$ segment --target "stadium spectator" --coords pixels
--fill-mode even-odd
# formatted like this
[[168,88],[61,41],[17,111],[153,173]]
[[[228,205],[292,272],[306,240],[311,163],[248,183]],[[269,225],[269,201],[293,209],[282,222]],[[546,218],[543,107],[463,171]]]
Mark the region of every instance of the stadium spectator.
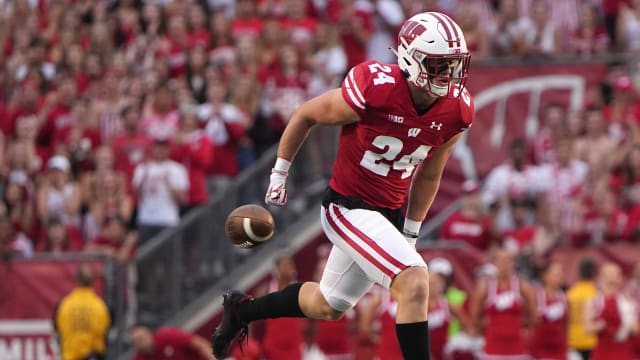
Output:
[[531,141],[529,150],[532,162],[538,165],[551,162],[555,159],[555,143],[561,138],[566,136],[568,127],[565,108],[560,103],[551,103],[544,109],[541,127]]
[[576,223],[578,216],[577,200],[573,197],[583,184],[588,173],[588,165],[584,162],[573,157],[572,152],[572,145],[568,139],[560,139],[555,145],[556,158],[554,162],[541,166],[538,173],[537,180],[537,187],[539,191],[543,193],[544,200],[549,204],[555,204],[548,207],[553,224],[560,232],[561,236],[567,238],[573,233],[576,228]]
[[124,219],[116,215],[105,218],[100,235],[87,244],[85,248],[87,252],[99,254],[116,260],[125,263],[134,260],[136,245],[136,239],[137,235],[133,232],[128,232],[127,225]]
[[492,244],[494,240],[492,231],[493,227],[492,219],[488,216],[484,214],[484,210],[480,195],[480,187],[475,181],[469,180],[463,183],[460,201],[461,201],[461,208],[449,216],[443,223],[440,229],[440,239],[447,241],[460,241],[478,249],[487,250]]
[[37,211],[38,217],[43,224],[49,216],[59,216],[65,224],[80,226],[80,217],[81,197],[79,189],[76,183],[72,179],[70,162],[64,155],[57,155],[50,158],[47,162],[47,172],[40,185],[37,191]]
[[185,107],[181,112],[180,128],[173,138],[170,155],[173,160],[185,166],[188,173],[189,181],[189,189],[187,195],[185,204],[182,209],[183,213],[189,209],[206,203],[208,199],[208,193],[206,181],[206,173],[215,157],[212,142],[202,129],[200,129],[195,107],[189,108]]
[[479,12],[478,6],[470,2],[460,2],[457,19],[461,28],[462,28],[468,49],[473,53],[474,59],[485,59],[489,54],[489,48],[490,44],[486,33],[480,23]]
[[347,68],[351,68],[361,62],[366,60],[367,48],[367,44],[373,32],[373,9],[371,5],[368,1],[360,0],[339,0],[333,11],[329,11],[328,16],[329,21],[337,27],[347,58]]
[[597,264],[591,259],[585,258],[580,261],[578,271],[579,279],[567,290],[567,298],[569,306],[568,331],[568,342],[569,348],[579,354],[583,360],[588,360],[592,349],[596,346],[597,338],[586,331],[585,324],[586,304],[594,299],[598,293],[594,279],[597,271]]
[[260,35],[264,19],[258,16],[258,1],[252,0],[238,0],[236,6],[235,15],[231,23],[231,31],[235,39],[245,36],[249,36],[254,39],[257,39]]
[[316,96],[326,91],[339,85],[347,69],[347,60],[345,52],[339,41],[337,30],[328,23],[320,23],[316,29],[316,33],[313,44],[313,50],[306,59],[306,63],[310,70],[311,74],[308,86],[309,96]]
[[605,165],[611,166],[615,164],[615,159],[614,155],[617,145],[609,136],[606,122],[600,109],[594,108],[586,111],[584,120],[585,124],[585,135],[574,142],[575,157],[593,166],[599,167]]
[[72,107],[77,98],[77,88],[74,80],[67,76],[62,76],[58,81],[59,85],[57,89],[47,94],[42,107],[39,112],[39,121],[40,123],[37,144],[52,152],[54,144],[62,141],[68,134],[72,127],[72,120],[71,113]]
[[283,0],[285,12],[280,19],[280,26],[282,31],[287,34],[290,42],[303,52],[310,48],[314,38],[317,26],[317,20],[309,15],[310,1],[288,0]]
[[[367,59],[372,59],[384,63],[392,63],[395,61],[394,54],[388,49],[396,46],[396,36],[406,16],[403,8],[401,2],[393,0],[377,0],[371,2],[375,7],[373,20],[374,24],[373,31],[368,42]],[[465,35],[466,40],[469,47],[469,42]]]
[[76,228],[72,226],[67,226],[62,222],[60,218],[53,216],[48,219],[44,226],[43,233],[43,237],[37,244],[36,248],[38,251],[51,253],[60,255],[66,252],[76,252],[80,251],[84,248],[84,244],[81,232]]
[[124,173],[128,184],[132,180],[135,167],[141,163],[145,158],[145,152],[151,143],[150,139],[139,131],[140,113],[138,106],[134,104],[126,106],[122,109],[123,131],[113,139],[113,148],[115,159],[114,165],[116,169]]
[[597,343],[590,355],[590,359],[595,360],[615,359],[626,360],[631,360],[633,355],[631,335],[639,332],[636,304],[622,292],[624,284],[622,271],[618,264],[612,263],[606,263],[601,266],[598,279],[599,294],[588,303],[585,312],[585,330],[597,336]]
[[4,203],[7,214],[15,231],[23,233],[32,239],[36,239],[37,229],[37,219],[34,206],[32,191],[26,186],[10,180],[5,186],[4,191]]
[[[640,318],[640,263],[636,263],[633,268],[631,276],[625,288],[625,293],[631,300],[635,302],[637,314]],[[634,358],[640,358],[640,334],[638,332],[632,336],[632,340],[633,354]]]
[[[462,308],[467,300],[467,293],[464,291],[453,286],[454,278],[453,266],[451,264],[445,257],[437,257],[430,260],[428,265],[430,273],[437,274],[442,277],[444,284],[444,294],[448,303],[455,307]],[[448,331],[450,336],[458,334],[461,330],[460,323],[458,319],[454,316],[449,321],[449,327]]]
[[491,209],[495,214],[495,226],[497,231],[505,231],[514,227],[510,206],[511,199],[533,201],[537,198],[538,168],[527,161],[527,147],[526,142],[522,139],[514,139],[509,145],[509,158],[503,163],[493,168],[485,178],[484,186],[482,192],[482,199]]
[[189,186],[188,174],[184,166],[169,159],[169,140],[156,139],[150,149],[148,159],[135,168],[132,184],[139,198],[139,204],[137,216],[139,239],[141,245],[168,227],[177,225],[179,221],[179,206],[184,204]]
[[158,83],[151,97],[150,95],[144,108],[140,125],[139,131],[145,135],[152,139],[167,139],[177,132],[179,124],[179,115],[176,109],[175,102],[171,87],[167,81]]
[[436,360],[442,360],[446,359],[445,348],[449,338],[449,332],[451,321],[454,317],[460,321],[466,331],[471,330],[469,318],[460,305],[455,305],[449,302],[446,296],[446,289],[445,277],[436,272],[430,271],[429,282],[429,314],[428,312],[431,350],[431,359]]
[[530,342],[530,353],[534,359],[565,359],[567,354],[567,328],[568,306],[566,297],[562,289],[563,275],[563,265],[559,262],[549,262],[539,270],[539,275],[540,285],[535,287],[536,299],[539,322],[533,329]]
[[87,243],[91,241],[101,232],[101,225],[105,219],[109,217],[118,216],[127,222],[131,221],[135,205],[131,196],[128,191],[126,181],[122,173],[118,172],[113,169],[113,154],[110,147],[104,147],[95,153],[96,170],[83,177],[84,197],[83,203],[86,210],[83,220],[83,235]]
[[[615,21],[616,30],[609,32],[610,36],[613,34],[612,39],[618,46],[618,50],[633,52],[637,52],[640,51],[640,2],[636,0],[632,0],[627,3],[623,1],[613,1],[613,3],[617,3],[619,7],[619,13]],[[605,17],[605,24],[607,24],[606,22],[609,18]]]
[[601,54],[609,50],[610,40],[606,29],[599,21],[597,5],[585,1],[580,7],[578,26],[569,36],[568,41],[568,47],[572,53],[585,57],[589,57],[593,55]]
[[520,21],[524,29],[523,33],[522,55],[527,56],[549,57],[557,54],[562,46],[561,41],[560,34],[553,20],[549,18],[550,6],[547,0],[532,0],[530,17]]
[[53,149],[54,153],[67,155],[70,161],[74,173],[84,173],[90,170],[91,166],[91,158],[94,151],[100,144],[100,134],[97,128],[93,127],[89,122],[89,105],[87,99],[79,99],[74,102],[69,116],[71,124],[69,130],[59,136],[61,137],[54,140]]
[[239,170],[237,152],[238,142],[245,136],[245,127],[247,123],[246,115],[235,106],[225,101],[227,90],[222,84],[216,83],[209,85],[207,89],[207,102],[198,108],[198,117],[204,124],[204,131],[211,141],[213,146],[213,157],[207,170],[207,180],[209,192],[213,194],[220,194]]
[[496,276],[482,279],[476,286],[470,301],[470,311],[472,322],[476,332],[483,335],[485,341],[483,353],[490,358],[498,356],[509,356],[514,359],[528,359],[528,352],[523,331],[523,323],[527,327],[533,326],[537,321],[536,301],[535,294],[531,285],[516,274],[514,266],[515,262],[514,256],[507,249],[499,248],[492,253],[497,272]]
[[66,296],[60,302],[54,314],[54,327],[59,339],[62,360],[93,359],[97,360],[106,359],[106,336],[112,321],[107,306],[93,288],[95,271],[89,264],[79,265],[76,274],[76,287]]
[[495,23],[490,25],[491,26],[488,31],[490,35],[492,53],[501,56],[510,56],[523,54],[526,33],[534,29],[527,26],[527,19],[519,16],[518,1],[514,0],[502,0],[497,3],[499,4]]
[[0,258],[5,259],[15,257],[30,258],[33,254],[33,242],[22,233],[17,233],[14,229],[9,218],[5,213],[0,216]]
[[46,148],[37,145],[38,121],[36,116],[32,115],[19,118],[15,125],[15,137],[13,142],[8,143],[7,154],[7,165],[9,169],[8,177],[25,185],[29,184],[33,185],[33,179],[37,173],[41,171],[44,163],[48,157],[48,152]]
[[179,360],[194,359],[198,360],[205,359],[214,360],[209,343],[203,338],[197,335],[189,333],[177,328],[171,327],[167,327],[161,328],[153,332],[147,327],[140,325],[135,325],[130,332],[130,339],[136,352],[133,359],[136,360],[153,360],[174,359]]
[[608,124],[609,131],[614,141],[621,143],[625,141],[638,142],[639,138],[638,133],[638,127],[640,123],[640,104],[633,81],[628,75],[614,75],[611,86],[613,91],[611,101],[603,110],[603,114]]

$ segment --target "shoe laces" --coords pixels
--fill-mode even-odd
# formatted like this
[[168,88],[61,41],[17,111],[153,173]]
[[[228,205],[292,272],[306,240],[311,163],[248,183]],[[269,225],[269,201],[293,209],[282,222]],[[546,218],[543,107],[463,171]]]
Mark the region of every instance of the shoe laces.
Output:
[[245,324],[241,329],[239,334],[237,338],[237,341],[241,352],[244,352],[243,343],[244,341],[248,346],[249,341],[248,336],[249,328],[248,330],[248,325]]

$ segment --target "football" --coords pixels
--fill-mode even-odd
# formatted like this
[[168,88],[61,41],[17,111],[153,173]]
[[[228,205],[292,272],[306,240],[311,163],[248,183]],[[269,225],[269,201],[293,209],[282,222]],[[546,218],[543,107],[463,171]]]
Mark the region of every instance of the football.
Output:
[[243,248],[250,248],[262,244],[273,236],[275,226],[272,214],[267,209],[258,205],[250,204],[241,206],[233,210],[228,216],[226,220],[225,227],[226,236],[236,247]]

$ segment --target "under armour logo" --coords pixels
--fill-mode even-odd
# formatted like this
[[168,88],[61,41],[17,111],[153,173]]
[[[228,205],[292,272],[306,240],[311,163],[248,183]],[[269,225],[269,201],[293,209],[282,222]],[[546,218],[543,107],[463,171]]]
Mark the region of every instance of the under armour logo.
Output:
[[439,131],[442,129],[440,128],[444,125],[441,123],[437,123],[434,121],[433,120],[430,126],[431,129],[437,129]]
[[417,137],[421,130],[420,128],[412,128],[408,130],[408,136],[411,137]]

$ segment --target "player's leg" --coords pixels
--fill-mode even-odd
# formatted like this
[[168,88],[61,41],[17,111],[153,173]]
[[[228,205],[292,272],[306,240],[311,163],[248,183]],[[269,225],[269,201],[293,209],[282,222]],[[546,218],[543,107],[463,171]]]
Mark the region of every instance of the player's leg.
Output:
[[339,247],[358,264],[368,278],[390,289],[392,294],[398,303],[396,318],[396,332],[405,360],[422,360],[429,359],[428,324],[427,325],[428,273],[424,260],[408,243],[403,235],[380,213],[359,209],[349,210],[332,203],[325,211],[322,218],[325,231],[335,245]]
[[284,317],[304,317],[327,320],[338,320],[345,311],[351,308],[364,293],[374,284],[350,257],[334,246],[327,261],[320,283],[308,282],[291,284],[280,291],[271,293],[259,298],[255,298],[238,290],[232,290],[224,294],[223,311],[223,319],[212,336],[212,344],[214,355],[218,358],[225,358],[233,341],[246,330],[248,323],[255,320]]

